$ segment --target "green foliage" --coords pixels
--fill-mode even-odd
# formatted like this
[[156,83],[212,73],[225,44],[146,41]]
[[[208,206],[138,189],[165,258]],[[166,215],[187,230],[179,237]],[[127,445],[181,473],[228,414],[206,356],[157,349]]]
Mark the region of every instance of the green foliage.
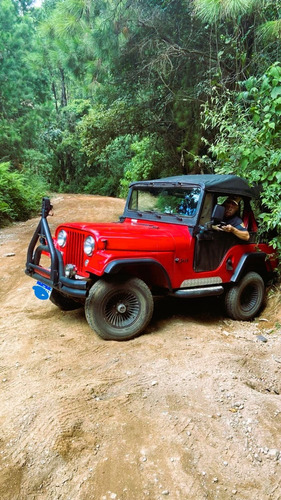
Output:
[[160,146],[161,140],[154,135],[148,136],[142,138],[138,135],[127,134],[113,139],[96,157],[96,162],[90,167],[95,169],[95,175],[85,177],[87,183],[83,191],[87,193],[126,197],[129,185],[132,181],[152,178],[160,176],[160,172],[164,173],[164,165],[165,153]]
[[[208,140],[226,172],[235,170],[252,181],[259,177],[265,188],[263,195],[267,208],[273,210],[273,220],[277,221],[275,199],[279,165],[278,146],[280,85],[272,73],[262,77],[266,68],[277,60],[280,40],[280,1],[272,0],[172,0],[119,0],[45,0],[41,8],[33,9],[31,0],[1,0],[0,21],[0,161],[12,163],[10,173],[44,180],[52,190],[92,193],[115,196],[124,195],[131,180],[178,174],[201,172],[208,147],[200,141],[202,127],[199,106],[207,101],[205,125],[209,119]],[[230,148],[220,148],[214,136],[219,131],[221,140],[234,145]],[[273,227],[267,212],[263,211],[262,225],[266,229]],[[239,150],[239,137],[248,137],[248,145]],[[2,196],[5,210],[14,210]],[[204,169],[212,169],[212,163],[209,157]],[[249,176],[249,165],[254,165]],[[243,88],[239,82],[246,80]],[[265,96],[270,96],[266,105]]]
[[85,184],[84,178],[88,173],[86,157],[82,149],[79,127],[82,118],[87,115],[90,105],[88,100],[78,99],[73,101],[63,108],[42,135],[42,139],[48,151],[47,157],[45,161],[45,166],[40,170],[49,181],[52,189],[67,192],[77,192],[82,191]]
[[85,116],[80,125],[80,129],[82,140],[83,149],[87,155],[89,164],[94,163],[97,157],[112,139],[124,135],[129,128],[129,121],[132,114],[125,101],[120,99],[113,102],[111,106],[107,109],[102,105],[96,106],[90,110],[89,115]]
[[204,106],[202,117],[205,129],[211,128],[216,130],[216,136],[214,142],[209,145],[209,150],[215,159],[213,165],[217,173],[233,173],[245,178],[253,185],[260,184],[263,189],[261,195],[262,204],[259,219],[261,233],[268,233],[275,236],[271,239],[273,246],[281,251],[281,194],[280,189],[281,173],[281,66],[277,63],[270,67],[266,73],[259,78],[251,77],[242,84],[240,91],[230,92],[222,96],[217,93],[213,95],[210,103]]
[[[146,109],[145,98],[147,94],[138,88],[134,97],[128,95],[123,99],[115,99],[108,108],[104,104],[91,109],[88,115],[84,116],[79,125],[83,150],[88,160],[88,174],[85,179],[87,183],[84,191],[94,193],[126,196],[126,190],[132,179],[141,178],[148,178],[152,175],[157,176],[164,172],[168,156],[167,147],[159,134],[144,134],[143,130],[149,130],[149,117],[151,117],[151,111]],[[160,158],[163,164],[160,165]]]
[[215,21],[220,19],[229,17],[236,18],[240,15],[251,11],[256,3],[257,5],[257,0],[198,0],[194,0],[195,8],[200,17],[206,21]]
[[45,186],[37,179],[31,175],[22,175],[17,172],[10,169],[9,163],[0,163],[0,226],[4,226],[7,222],[12,221],[24,220],[28,218],[37,210],[39,210],[41,199],[45,189]]
[[134,154],[129,163],[127,163],[124,174],[124,177],[121,181],[121,196],[126,196],[130,183],[134,181],[156,178],[159,176],[164,158],[164,154],[163,151],[159,150],[159,144],[157,144],[157,139],[155,135],[151,135],[136,141],[131,145],[131,150]]
[[23,172],[25,172],[25,175],[36,176],[36,178],[41,179],[43,183],[51,182],[51,177],[52,169],[51,158],[48,158],[48,156],[35,149],[28,149],[24,151],[23,158]]
[[107,196],[118,196],[121,194],[120,189],[120,182],[124,175],[124,172],[132,157],[131,144],[136,140],[136,136],[132,136],[128,134],[123,136],[120,136],[108,143],[108,144],[97,157],[96,170],[96,174],[93,178],[87,177],[86,180],[88,181],[84,189],[85,192],[95,194],[99,194]]
[[33,41],[35,34],[35,25],[34,20],[27,12],[28,2],[19,3],[8,0],[1,0],[0,14],[0,131],[1,158],[12,161],[14,165],[20,164],[24,148],[31,148],[38,144],[38,130],[42,124],[42,119],[45,114],[46,109],[43,103],[47,96],[45,74],[44,69],[38,75],[38,68],[34,69],[31,60],[30,55],[34,49]]

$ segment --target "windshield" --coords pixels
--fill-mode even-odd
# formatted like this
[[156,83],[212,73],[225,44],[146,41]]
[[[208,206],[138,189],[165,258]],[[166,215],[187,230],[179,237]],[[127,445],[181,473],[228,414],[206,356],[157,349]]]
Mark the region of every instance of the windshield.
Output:
[[138,212],[145,212],[161,214],[170,214],[180,216],[185,216],[194,217],[197,211],[197,207],[201,191],[199,187],[158,187],[140,186],[133,189],[128,208]]

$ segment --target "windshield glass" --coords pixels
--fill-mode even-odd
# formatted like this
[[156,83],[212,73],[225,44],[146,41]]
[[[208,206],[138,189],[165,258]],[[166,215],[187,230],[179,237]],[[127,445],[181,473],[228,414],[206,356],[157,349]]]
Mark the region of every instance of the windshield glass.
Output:
[[194,217],[197,211],[197,207],[201,191],[199,187],[156,187],[145,186],[134,188],[129,203],[129,209],[140,212],[154,212],[158,214],[170,214],[174,215]]

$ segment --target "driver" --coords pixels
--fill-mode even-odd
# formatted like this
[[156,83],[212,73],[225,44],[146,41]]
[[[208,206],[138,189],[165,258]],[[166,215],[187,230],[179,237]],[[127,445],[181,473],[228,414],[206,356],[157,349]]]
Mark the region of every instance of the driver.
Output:
[[242,220],[239,216],[239,211],[241,198],[237,196],[233,196],[227,198],[223,204],[225,208],[225,212],[223,220],[223,225],[218,227],[218,230],[234,234],[234,235],[243,240],[247,242],[250,238],[250,235],[248,231],[245,227]]

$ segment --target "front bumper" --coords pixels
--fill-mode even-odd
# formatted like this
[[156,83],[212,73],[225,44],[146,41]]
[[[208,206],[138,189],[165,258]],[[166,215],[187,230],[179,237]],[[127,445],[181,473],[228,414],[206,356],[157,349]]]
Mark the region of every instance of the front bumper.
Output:
[[[51,205],[48,198],[43,198],[42,207],[42,214],[41,219],[36,229],[28,247],[25,273],[29,276],[44,283],[49,286],[71,297],[79,299],[83,299],[86,297],[88,290],[88,281],[83,279],[67,278],[64,271],[64,265],[61,253],[55,248],[53,240],[47,220]],[[50,254],[51,264],[50,270],[41,266],[40,263],[42,252]],[[46,204],[47,203],[48,209],[46,209]]]

